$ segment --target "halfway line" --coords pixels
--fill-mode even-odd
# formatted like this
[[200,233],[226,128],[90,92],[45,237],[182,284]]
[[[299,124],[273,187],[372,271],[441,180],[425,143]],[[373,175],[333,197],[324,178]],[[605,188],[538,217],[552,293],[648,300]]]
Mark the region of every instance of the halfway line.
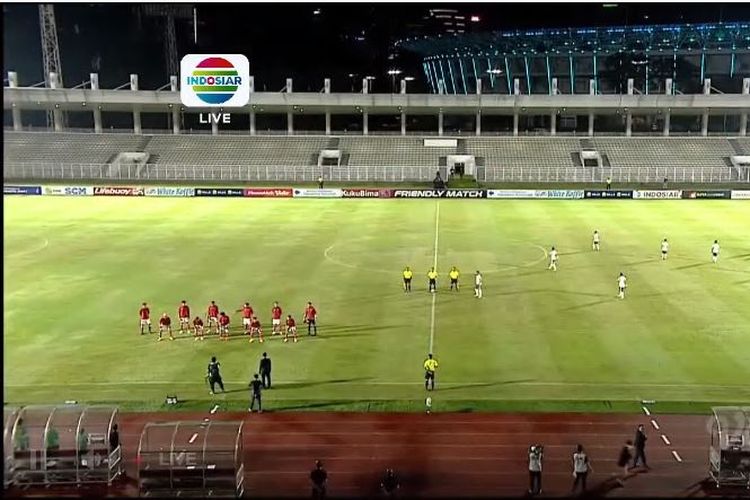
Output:
[[[430,335],[428,352],[433,354],[435,326],[435,320],[436,298],[437,290],[432,294],[431,311]],[[439,229],[439,212],[440,214],[439,205],[440,207],[439,201],[436,201],[435,229],[434,246],[434,251],[433,268],[437,271],[438,251]]]

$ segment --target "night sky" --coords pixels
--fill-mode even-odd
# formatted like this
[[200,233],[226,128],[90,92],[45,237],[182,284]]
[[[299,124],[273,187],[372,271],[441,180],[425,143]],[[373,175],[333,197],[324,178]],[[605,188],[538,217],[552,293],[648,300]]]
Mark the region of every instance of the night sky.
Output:
[[[359,90],[364,75],[375,75],[374,92],[388,92],[392,84],[385,72],[393,67],[403,70],[402,76],[413,76],[417,79],[409,89],[427,91],[418,57],[410,53],[392,53],[392,41],[414,34],[415,27],[429,8],[455,8],[467,15],[478,15],[481,20],[470,27],[476,32],[500,29],[735,21],[750,21],[750,5],[713,3],[695,4],[620,4],[614,8],[605,8],[600,4],[510,4],[506,3],[414,4],[317,4],[217,4],[198,4],[198,46],[193,43],[192,19],[177,20],[178,57],[191,52],[243,53],[248,57],[258,90],[278,91],[284,86],[286,77],[293,77],[297,91],[319,91],[325,77],[333,78],[333,91]],[[65,86],[73,86],[87,80],[89,72],[98,71],[102,87],[112,88],[127,82],[129,73],[139,73],[143,89],[159,88],[168,82],[163,46],[164,26],[159,20],[138,15],[138,6],[134,4],[55,4]],[[3,6],[4,22],[4,71],[17,70],[21,84],[33,84],[43,80],[37,5],[7,4]]]

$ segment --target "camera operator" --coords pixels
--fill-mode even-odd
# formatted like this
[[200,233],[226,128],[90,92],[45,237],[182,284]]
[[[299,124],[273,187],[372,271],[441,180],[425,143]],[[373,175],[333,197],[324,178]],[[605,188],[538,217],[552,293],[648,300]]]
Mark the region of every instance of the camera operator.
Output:
[[533,496],[542,493],[542,471],[543,449],[542,445],[537,444],[531,446],[528,453],[529,463],[529,477],[530,483],[529,490],[529,494]]

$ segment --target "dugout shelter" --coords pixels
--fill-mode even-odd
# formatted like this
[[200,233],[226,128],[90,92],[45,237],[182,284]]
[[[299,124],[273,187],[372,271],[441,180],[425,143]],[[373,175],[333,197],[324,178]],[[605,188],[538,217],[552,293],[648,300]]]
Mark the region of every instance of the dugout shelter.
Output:
[[162,496],[242,497],[244,489],[243,423],[239,421],[219,422],[191,422],[148,423],[144,427],[140,437],[137,459],[140,496]]
[[717,487],[728,486],[743,486],[750,489],[750,407],[725,406],[712,408],[713,417],[709,458],[709,474]]
[[53,485],[71,484],[82,485],[100,483],[111,484],[113,480],[121,474],[123,465],[120,446],[110,450],[109,436],[113,426],[117,423],[118,411],[116,407],[75,405],[45,406],[38,405],[5,410],[4,444],[6,481],[16,485]]

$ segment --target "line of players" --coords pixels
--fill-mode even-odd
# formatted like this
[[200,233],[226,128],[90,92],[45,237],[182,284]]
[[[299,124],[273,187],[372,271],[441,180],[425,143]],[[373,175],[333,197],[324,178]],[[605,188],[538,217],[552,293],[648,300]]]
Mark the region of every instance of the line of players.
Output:
[[[412,291],[411,284],[413,277],[413,271],[407,265],[402,272],[404,294]],[[460,287],[459,281],[460,271],[454,265],[448,273],[450,280],[450,290],[459,291]],[[481,273],[477,270],[474,276],[474,298],[483,298],[483,278]],[[431,267],[427,274],[428,282],[428,291],[435,294],[437,290],[437,279],[439,275],[434,267]]]
[[[207,309],[206,320],[207,327],[204,328],[204,321],[200,316],[196,316],[191,322],[191,314],[189,305],[184,299],[178,307],[179,333],[188,333],[192,330],[195,341],[204,340],[204,329],[210,334],[214,328],[214,334],[218,334],[220,340],[229,340],[230,317],[223,311],[221,311],[215,301],[211,301]],[[271,312],[272,320],[272,335],[283,335],[283,342],[288,342],[290,338],[296,343],[298,339],[296,322],[292,315],[288,314],[285,321],[285,330],[283,334],[281,325],[283,312],[278,302],[274,302]],[[264,343],[262,324],[255,314],[253,309],[247,301],[237,312],[241,312],[244,332],[251,337],[248,342],[252,343],[257,336],[260,343]],[[308,335],[317,336],[317,311],[312,302],[308,302],[303,314],[303,322],[308,325]],[[170,317],[165,311],[159,319],[158,341],[163,341],[163,333],[168,333],[170,340],[174,340]],[[150,312],[148,305],[145,301],[139,311],[141,336],[147,328],[149,334],[153,333],[151,325]]]
[[[627,277],[621,272],[617,278],[618,288],[618,298],[625,299],[625,291],[627,287]],[[552,245],[549,255],[550,263],[547,270],[557,271],[557,264],[559,260],[558,250]],[[716,265],[720,252],[720,247],[718,240],[714,240],[710,250],[712,261]],[[667,261],[670,246],[666,237],[661,241],[661,261]],[[601,238],[597,229],[593,232],[592,245],[592,249],[598,252],[600,249]]]

